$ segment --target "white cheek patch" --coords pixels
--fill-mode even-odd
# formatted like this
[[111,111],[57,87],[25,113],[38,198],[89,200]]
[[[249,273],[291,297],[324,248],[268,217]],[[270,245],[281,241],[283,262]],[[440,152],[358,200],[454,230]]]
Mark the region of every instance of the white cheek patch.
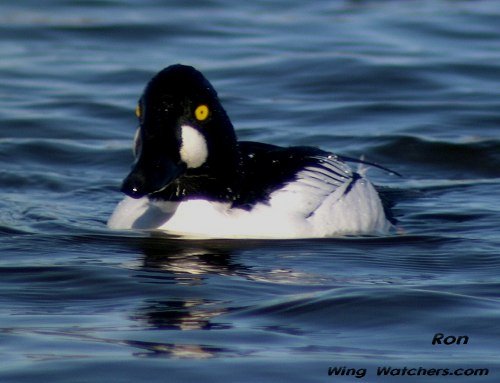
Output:
[[204,136],[196,129],[187,125],[181,125],[181,137],[182,141],[180,151],[181,160],[186,164],[188,168],[197,168],[204,164],[208,156],[208,147]]
[[140,154],[142,149],[142,140],[140,134],[140,128],[141,127],[137,128],[134,138],[133,151],[133,153],[135,158],[139,157]]

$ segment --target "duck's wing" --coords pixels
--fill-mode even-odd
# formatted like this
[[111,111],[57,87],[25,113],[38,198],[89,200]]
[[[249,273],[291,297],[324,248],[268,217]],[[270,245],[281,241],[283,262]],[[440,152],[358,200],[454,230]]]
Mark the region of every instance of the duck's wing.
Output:
[[331,154],[312,155],[307,166],[297,172],[291,180],[282,188],[271,194],[270,198],[270,202],[273,207],[281,206],[285,209],[293,208],[294,211],[306,218],[310,217],[328,201],[328,205],[333,205],[339,200],[350,193],[357,181],[362,178],[359,174],[352,171],[348,165],[341,161],[335,156]]
[[239,198],[233,205],[249,209],[256,203],[264,201],[274,204],[289,204],[283,208],[290,209],[290,204],[295,204],[294,209],[301,211],[306,215],[315,211],[326,197],[336,193],[341,196],[350,192],[353,186],[361,176],[351,170],[349,166],[333,154],[311,147],[296,147],[284,148],[272,145],[252,142],[239,142],[241,157],[241,185]]
[[312,159],[316,161],[295,174],[295,179],[270,195],[269,203],[273,209],[281,211],[291,219],[303,220],[310,224],[309,230],[313,231],[315,236],[330,236],[336,234],[373,233],[387,233],[392,227],[388,208],[384,204],[375,188],[368,180],[358,173],[352,171],[349,166],[333,155],[316,155]]

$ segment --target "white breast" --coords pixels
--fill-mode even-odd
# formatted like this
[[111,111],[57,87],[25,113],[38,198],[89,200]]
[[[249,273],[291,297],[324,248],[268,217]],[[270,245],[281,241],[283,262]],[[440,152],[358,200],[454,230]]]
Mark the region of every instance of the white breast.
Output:
[[271,194],[269,203],[257,203],[251,211],[230,207],[229,203],[220,203],[203,200],[190,200],[179,203],[149,201],[147,197],[137,200],[126,197],[118,206],[108,222],[109,227],[115,229],[157,229],[192,237],[231,238],[307,238],[328,237],[351,234],[383,234],[388,232],[392,226],[385,216],[384,210],[378,194],[371,183],[364,178],[357,180],[349,192],[345,193],[348,183],[339,182],[338,186],[320,179],[312,179],[307,169],[294,182]]

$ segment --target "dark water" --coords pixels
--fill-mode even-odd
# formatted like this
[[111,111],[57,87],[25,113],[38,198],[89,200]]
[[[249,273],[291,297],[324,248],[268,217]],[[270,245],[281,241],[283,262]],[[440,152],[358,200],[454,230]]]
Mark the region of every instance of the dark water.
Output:
[[[0,382],[453,382],[498,382],[500,378],[500,203],[500,5],[493,1],[257,1],[241,3],[226,1],[3,1],[0,5]],[[203,71],[216,87],[242,138],[284,145],[309,144],[354,157],[362,155],[406,175],[402,179],[371,170],[372,180],[387,187],[397,202],[400,234],[384,238],[278,241],[183,241],[136,232],[109,232],[104,223],[121,196],[117,189],[132,162],[131,142],[136,123],[133,111],[144,84],[157,70],[176,62],[194,65]],[[378,366],[451,370],[489,368],[488,376],[377,376]],[[431,345],[434,333],[469,337],[468,345]],[[329,367],[368,369],[364,377],[327,375]]]

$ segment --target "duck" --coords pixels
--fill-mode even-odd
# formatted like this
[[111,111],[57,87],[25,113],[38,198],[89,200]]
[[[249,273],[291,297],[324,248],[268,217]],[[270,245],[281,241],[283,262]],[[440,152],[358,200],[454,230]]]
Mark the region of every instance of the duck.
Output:
[[133,142],[134,164],[120,187],[125,197],[119,202],[106,225],[112,230],[149,230],[165,232],[175,236],[197,238],[240,238],[269,239],[316,238],[360,235],[386,235],[395,228],[390,210],[363,171],[353,171],[347,162],[358,162],[387,169],[379,165],[334,154],[315,147],[305,146],[284,147],[266,143],[247,141],[238,141],[235,130],[212,85],[201,72],[191,66],[176,64],[160,70],[147,84],[136,108],[138,126]]

